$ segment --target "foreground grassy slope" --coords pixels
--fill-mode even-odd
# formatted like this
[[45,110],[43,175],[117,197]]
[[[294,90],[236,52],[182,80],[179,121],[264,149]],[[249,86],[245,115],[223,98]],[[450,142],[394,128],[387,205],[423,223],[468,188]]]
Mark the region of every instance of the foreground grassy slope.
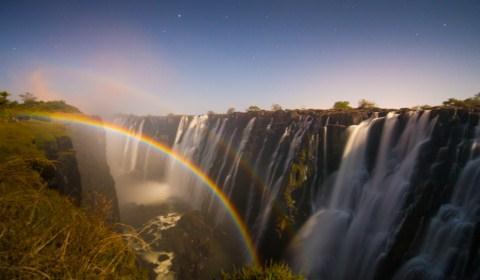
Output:
[[[128,245],[128,241],[136,240],[135,235],[121,234],[114,231],[111,225],[104,223],[107,207],[99,209],[93,214],[76,206],[67,198],[48,188],[43,177],[55,171],[54,163],[46,159],[43,148],[48,143],[66,134],[65,128],[60,124],[45,121],[29,120],[19,120],[16,115],[25,113],[25,108],[10,106],[6,108],[0,108],[0,279],[89,279],[93,278],[122,279],[143,279],[147,276],[137,265],[135,254]],[[42,103],[40,107],[28,108],[39,110],[49,106]]]

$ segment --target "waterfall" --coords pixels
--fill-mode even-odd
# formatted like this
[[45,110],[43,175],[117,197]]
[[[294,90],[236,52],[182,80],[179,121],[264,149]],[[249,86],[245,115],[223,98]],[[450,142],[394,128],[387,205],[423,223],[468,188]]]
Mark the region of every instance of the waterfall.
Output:
[[[226,167],[228,156],[231,152],[233,140],[235,139],[237,130],[236,127],[233,132],[230,136],[228,140],[228,143],[224,152],[224,154],[222,158],[220,167],[215,181],[217,185],[218,185],[221,178],[221,175]],[[213,194],[212,194],[209,201],[207,210],[210,214],[211,213],[214,206],[215,200],[215,198]]]
[[128,171],[130,171],[130,172],[135,170],[138,158],[138,152],[140,143],[140,139],[142,135],[143,131],[144,123],[145,123],[145,119],[142,119],[139,125],[137,130],[135,132],[135,136],[138,137],[133,140],[132,151],[131,159],[130,164]]
[[[480,223],[480,160],[474,152],[480,140],[479,127],[476,128],[476,139],[473,141],[470,159],[466,166],[463,170],[457,183],[455,186],[453,196],[449,202],[441,206],[437,213],[431,220],[417,255],[407,261],[395,276],[395,280],[412,279],[467,279],[467,269],[469,257],[474,235],[478,233],[478,227]],[[478,262],[475,271],[469,272],[476,275],[471,279],[478,279],[480,276],[480,265]]]
[[[251,118],[245,128],[244,128],[238,149],[237,149],[235,157],[232,165],[223,182],[222,187],[223,191],[229,198],[231,197],[235,182],[237,177],[238,169],[244,153],[246,145],[249,141],[251,132],[253,128],[255,122],[255,118]],[[223,220],[226,213],[224,209],[220,208],[217,215],[217,223]]]
[[[193,162],[199,164],[201,153],[205,141],[207,141],[208,128],[207,123],[208,119],[208,115],[202,115],[200,116],[195,116],[188,124],[188,117],[183,117],[180,122],[179,126],[173,147],[173,151],[178,154],[179,154]],[[198,179],[193,176],[173,159],[171,159],[168,164],[167,181],[168,185],[172,186],[177,194],[186,200],[192,202],[192,204],[195,208],[199,208],[198,202],[203,195],[202,189],[197,187],[198,183]]]
[[[395,143],[393,136],[397,127],[398,116],[392,112],[382,119],[376,118],[370,119],[350,128],[351,132],[344,151],[343,157],[329,201],[314,214],[300,231],[295,243],[300,249],[296,259],[297,268],[312,278],[331,279],[373,279],[378,260],[394,230],[398,218],[398,212],[403,203],[406,191],[411,187],[410,180],[415,169],[417,156],[428,140],[436,121],[430,119],[428,112],[420,113],[412,112],[399,140]],[[384,124],[374,169],[370,172],[366,169],[367,145],[373,124],[382,120]],[[335,264],[341,262],[341,266]]]
[[[480,154],[480,130],[478,113],[459,110],[433,109],[429,111],[402,110],[370,112],[292,111],[245,113],[222,115],[151,117],[122,116],[114,121],[136,135],[147,135],[170,146],[175,152],[188,159],[214,180],[242,216],[261,255],[267,258],[287,260],[296,271],[302,273],[309,279],[384,279],[395,274],[397,279],[428,278],[459,278],[477,275],[473,268],[480,267],[480,256],[470,248],[479,248],[478,190],[479,164],[477,159]],[[109,147],[111,169],[123,182],[124,188],[136,188],[136,180],[152,182],[165,186],[194,209],[199,210],[217,226],[226,225],[225,211],[215,198],[192,173],[169,158],[129,137],[117,136]]]
[[[306,132],[309,128],[312,122],[312,118],[306,117],[299,122],[287,127],[278,144],[273,155],[272,156],[267,174],[267,189],[263,191],[261,209],[255,225],[255,241],[257,246],[262,239],[270,218],[272,210],[276,202],[281,189],[284,183],[284,179],[288,169],[291,165],[294,158],[298,153],[298,150]],[[279,153],[284,141],[291,136],[293,137],[288,144],[288,149],[286,154]]]
[[[254,188],[256,184],[255,180],[252,180],[248,190],[247,206],[246,208],[245,219],[248,223],[252,220],[251,216],[253,209],[254,199],[255,201],[254,195],[259,193],[255,192]],[[260,165],[262,157],[263,157],[267,142],[268,138],[269,137],[265,137],[262,142],[262,145],[258,154],[257,158],[256,158],[254,163],[253,168],[254,175],[258,178],[258,174],[260,174]],[[268,134],[271,130],[271,129],[273,122],[273,117],[265,129],[265,132]]]

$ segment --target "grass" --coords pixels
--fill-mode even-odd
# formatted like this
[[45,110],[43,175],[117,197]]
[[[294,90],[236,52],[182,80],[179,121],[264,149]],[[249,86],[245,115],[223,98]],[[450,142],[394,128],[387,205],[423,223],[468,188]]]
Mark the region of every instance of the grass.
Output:
[[[45,158],[44,148],[48,143],[55,142],[56,138],[67,135],[65,127],[61,124],[38,120],[17,118],[17,116],[25,112],[25,108],[19,105],[0,108],[0,279],[148,279],[147,273],[139,267],[135,253],[130,245],[132,242],[142,244],[142,240],[138,238],[135,232],[124,226],[119,230],[120,225],[110,225],[105,222],[109,209],[108,203],[102,204],[93,212],[77,207],[66,197],[62,196],[56,191],[48,188],[41,175],[56,169],[54,163]],[[38,103],[35,109],[51,109],[53,104]],[[65,105],[55,103],[53,108]]]
[[[138,268],[135,255],[128,244],[129,240],[136,241],[136,234],[121,234],[113,231],[112,227],[105,223],[101,211],[96,215],[89,215],[84,210],[77,207],[70,201],[55,191],[48,189],[37,171],[33,170],[31,160],[15,159],[0,165],[0,275],[7,279],[29,278],[62,279],[110,278],[141,279],[146,278],[145,273]],[[48,164],[46,160],[40,159],[35,165]]]
[[0,162],[8,161],[8,158],[21,156],[24,157],[44,157],[44,146],[50,142],[54,142],[56,138],[66,135],[66,130],[64,126],[57,123],[53,123],[44,121],[31,120],[29,121],[22,121],[14,122],[0,121]]
[[222,273],[222,280],[301,280],[305,279],[302,276],[296,275],[292,272],[288,265],[281,263],[280,264],[271,262],[262,267],[256,266],[250,266],[235,270],[229,273]]

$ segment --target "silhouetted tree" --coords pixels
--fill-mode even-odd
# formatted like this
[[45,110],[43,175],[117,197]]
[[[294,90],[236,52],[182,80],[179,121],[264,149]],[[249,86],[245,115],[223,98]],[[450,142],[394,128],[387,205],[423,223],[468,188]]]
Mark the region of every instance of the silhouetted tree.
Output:
[[5,91],[1,91],[3,92],[0,92],[0,106],[1,106],[9,104],[8,96],[9,96],[11,95],[7,92]]
[[358,103],[358,108],[361,109],[371,109],[376,107],[376,104],[373,102],[365,99],[361,99]]
[[29,92],[24,92],[26,93],[22,94],[19,95],[21,99],[23,102],[24,103],[32,103],[36,101],[37,99],[37,97],[33,94]]
[[233,114],[235,112],[235,108],[232,107],[227,110],[227,114]]
[[333,108],[334,109],[351,109],[350,102],[348,101],[338,101],[334,103]]
[[454,98],[450,98],[442,103],[445,106],[452,107],[471,108],[480,108],[480,93],[478,93],[472,97],[462,100]]
[[246,111],[249,112],[256,112],[261,111],[261,108],[257,106],[253,105],[251,106],[249,106]]
[[281,111],[282,109],[281,105],[277,104],[272,104],[271,109],[273,111]]

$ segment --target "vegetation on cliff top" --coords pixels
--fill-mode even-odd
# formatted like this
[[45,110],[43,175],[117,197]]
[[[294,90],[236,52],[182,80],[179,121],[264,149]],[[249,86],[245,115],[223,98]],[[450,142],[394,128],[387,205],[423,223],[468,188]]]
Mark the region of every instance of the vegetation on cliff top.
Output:
[[20,103],[13,101],[9,100],[10,93],[3,91],[0,94],[0,118],[6,119],[14,117],[25,113],[32,112],[52,112],[75,113],[81,113],[79,109],[75,107],[68,104],[61,100],[57,101],[38,101],[34,95],[30,93],[26,93],[20,96],[24,102]]
[[447,107],[452,107],[467,108],[471,109],[472,108],[480,108],[480,92],[478,93],[472,97],[462,100],[454,98],[450,98],[446,101],[443,102],[443,105]]

